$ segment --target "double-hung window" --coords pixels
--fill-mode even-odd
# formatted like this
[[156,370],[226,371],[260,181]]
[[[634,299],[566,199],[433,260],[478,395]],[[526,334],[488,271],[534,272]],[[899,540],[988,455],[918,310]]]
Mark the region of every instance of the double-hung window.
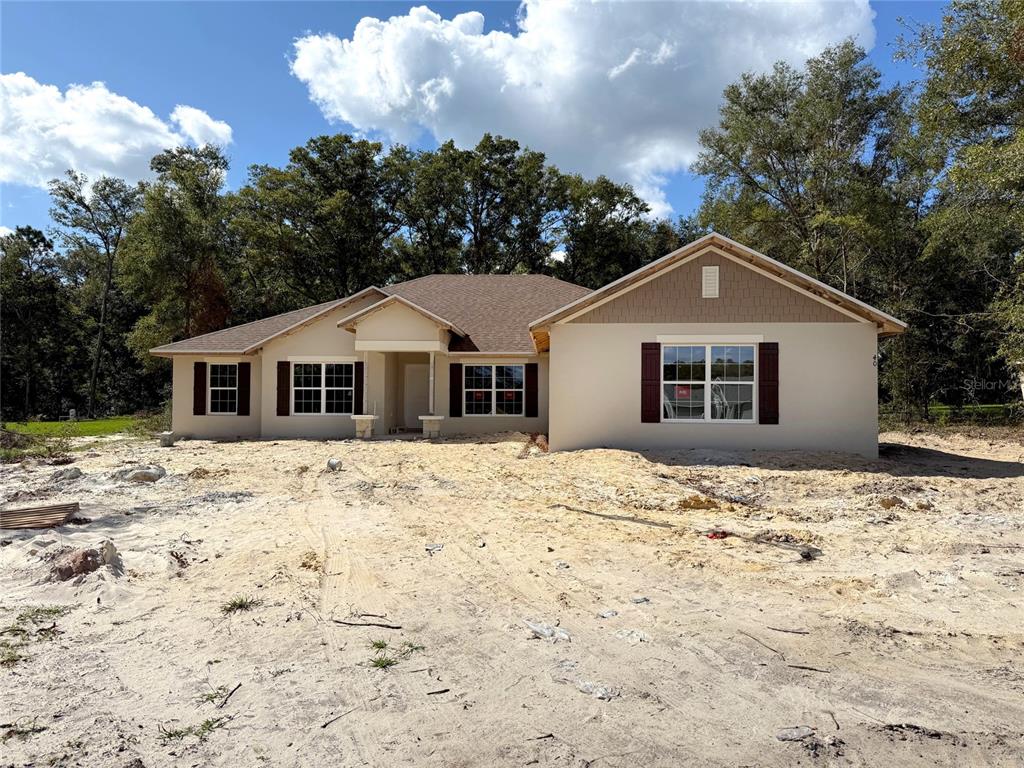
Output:
[[525,365],[464,365],[464,402],[466,415],[524,415]]
[[238,364],[209,364],[209,414],[233,415],[237,413],[238,405]]
[[662,349],[662,387],[663,419],[673,421],[754,422],[755,363],[755,345],[737,345],[699,344],[695,345],[664,345]]
[[354,405],[354,363],[340,363],[305,362],[293,364],[293,414],[352,414]]

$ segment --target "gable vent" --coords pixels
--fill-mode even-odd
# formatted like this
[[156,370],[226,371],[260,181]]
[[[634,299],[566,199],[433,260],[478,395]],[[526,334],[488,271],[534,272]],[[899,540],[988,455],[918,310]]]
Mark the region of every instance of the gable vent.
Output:
[[706,266],[702,268],[702,298],[719,298],[719,266]]

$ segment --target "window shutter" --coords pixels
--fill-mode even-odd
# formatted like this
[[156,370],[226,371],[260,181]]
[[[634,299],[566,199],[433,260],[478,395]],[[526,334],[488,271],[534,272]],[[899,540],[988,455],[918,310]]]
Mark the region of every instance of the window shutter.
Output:
[[779,424],[779,346],[777,342],[763,342],[758,345],[758,424]]
[[657,343],[642,343],[641,347],[641,423],[658,423],[661,419],[660,372],[661,364],[661,345]]
[[290,416],[290,388],[291,366],[290,362],[286,360],[279,360],[277,363],[277,403],[276,414],[279,416]]
[[450,363],[449,370],[449,417],[462,417],[463,369],[462,363]]
[[364,396],[364,362],[358,361],[354,363],[354,378],[353,385],[354,389],[353,398],[353,413],[357,415],[366,415],[363,402]]
[[194,369],[193,394],[193,415],[201,416],[207,413],[207,362],[194,362]]
[[241,362],[238,364],[237,377],[237,415],[242,416],[250,416],[251,369],[251,363],[247,362]]
[[527,363],[525,366],[525,392],[524,415],[527,417],[537,417],[539,414],[539,395],[538,391],[539,387],[538,363]]

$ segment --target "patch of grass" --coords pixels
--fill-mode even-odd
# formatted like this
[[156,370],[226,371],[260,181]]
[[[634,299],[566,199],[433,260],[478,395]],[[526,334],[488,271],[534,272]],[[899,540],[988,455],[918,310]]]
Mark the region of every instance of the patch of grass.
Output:
[[383,653],[380,653],[371,658],[370,665],[375,668],[382,669],[387,669],[399,663],[398,660]]
[[236,595],[221,606],[221,612],[225,615],[229,615],[237,612],[253,610],[264,603],[261,599],[248,596]]
[[23,651],[33,641],[54,640],[61,632],[56,625],[56,620],[70,612],[71,606],[50,605],[48,606],[37,606],[20,611],[15,618],[15,622],[0,630],[0,666],[11,667],[29,657]]
[[5,424],[4,428],[23,434],[44,437],[57,437],[66,436],[68,432],[72,432],[71,436],[82,437],[108,435],[128,431],[136,420],[135,416],[116,416],[99,419],[90,419],[74,421],[45,421],[9,422]]
[[48,727],[38,725],[34,716],[31,720],[21,719],[12,723],[3,724],[5,729],[0,739],[0,743],[5,743],[12,738],[17,738],[20,740],[26,740],[29,736],[46,731]]
[[[388,669],[415,652],[423,650],[424,646],[405,641],[399,648],[392,648],[386,640],[378,639],[370,642],[370,648],[375,652],[369,662],[371,667],[382,669]],[[389,651],[395,654],[390,656]]]
[[222,685],[210,691],[202,694],[197,697],[197,703],[213,703],[221,701],[228,695],[229,691],[228,686]]
[[316,572],[320,571],[323,567],[323,563],[319,555],[314,550],[307,550],[302,555],[300,562],[300,567],[304,569]]
[[39,606],[24,610],[19,613],[16,619],[16,624],[22,624],[31,623],[35,625],[41,624],[48,621],[54,621],[70,612],[72,606],[52,605],[47,606]]
[[161,742],[166,745],[174,741],[180,741],[189,736],[195,737],[199,743],[205,742],[214,731],[224,727],[232,719],[227,716],[213,718],[209,718],[197,725],[169,729],[162,726],[158,726]]

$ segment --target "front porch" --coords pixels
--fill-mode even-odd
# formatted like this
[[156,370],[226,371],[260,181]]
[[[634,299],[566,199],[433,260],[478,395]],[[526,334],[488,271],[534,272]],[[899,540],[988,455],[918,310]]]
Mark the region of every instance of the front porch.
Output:
[[421,434],[427,437],[438,437],[442,415],[435,415],[437,352],[396,351],[368,352],[366,368],[368,379],[365,389],[367,394],[363,412],[352,416],[356,424],[356,436],[362,438],[386,435]]

